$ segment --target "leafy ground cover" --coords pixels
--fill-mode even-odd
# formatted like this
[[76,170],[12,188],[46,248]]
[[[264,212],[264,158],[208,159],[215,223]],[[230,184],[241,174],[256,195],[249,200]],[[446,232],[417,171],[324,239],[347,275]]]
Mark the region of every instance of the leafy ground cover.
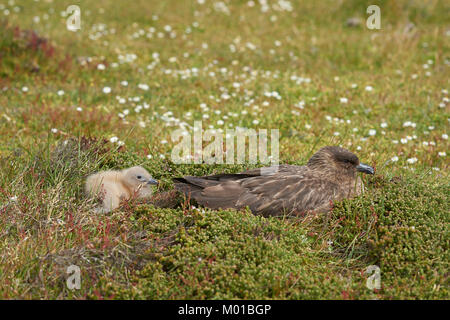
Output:
[[[377,1],[381,11],[381,30],[368,30],[365,23],[368,1],[129,1],[86,0],[77,2],[81,10],[81,29],[72,33],[66,27],[68,1],[4,1],[0,2],[0,279],[0,294],[3,298],[86,299],[220,299],[448,299],[449,241],[449,213],[448,144],[450,39],[449,8],[446,1]],[[201,120],[204,127],[222,132],[235,128],[276,129],[280,131],[280,163],[304,164],[313,152],[324,145],[342,145],[376,168],[376,176],[364,177],[367,193],[357,198],[336,203],[330,213],[299,218],[263,218],[244,211],[213,211],[194,207],[176,194],[169,194],[171,208],[159,208],[155,201],[130,201],[109,215],[93,214],[94,202],[83,197],[83,181],[87,175],[101,169],[118,169],[140,164],[161,182],[155,193],[171,192],[173,176],[236,172],[256,165],[178,165],[171,162],[172,132],[177,129],[190,130],[195,120]],[[66,285],[68,265],[80,266],[82,283],[80,290],[69,290]],[[370,264],[380,267],[381,289],[368,290],[366,269]]]

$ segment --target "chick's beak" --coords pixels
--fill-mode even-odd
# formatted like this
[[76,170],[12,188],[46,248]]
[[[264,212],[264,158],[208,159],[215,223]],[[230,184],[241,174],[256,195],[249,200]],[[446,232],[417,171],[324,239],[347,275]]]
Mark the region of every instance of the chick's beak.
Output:
[[368,174],[374,174],[375,171],[374,168],[366,164],[362,163],[360,163],[360,164],[356,166],[357,171]]
[[158,185],[159,183],[157,180],[150,178],[147,182],[148,185]]

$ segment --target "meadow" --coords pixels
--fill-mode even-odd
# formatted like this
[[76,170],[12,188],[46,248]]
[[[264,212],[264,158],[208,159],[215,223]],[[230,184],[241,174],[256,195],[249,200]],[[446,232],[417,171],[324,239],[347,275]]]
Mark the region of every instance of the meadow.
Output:
[[[123,1],[101,0],[0,0],[0,296],[4,299],[449,299],[449,216],[448,137],[449,129],[450,5],[448,1],[381,1],[207,0]],[[312,154],[325,145],[340,145],[352,151],[364,162],[376,168],[376,175],[363,177],[367,192],[356,198],[335,203],[331,212],[300,217],[259,217],[246,210],[213,211],[196,206],[179,195],[171,194],[171,205],[161,209],[157,195],[174,189],[171,177],[241,171],[259,164],[176,164],[171,160],[172,132],[179,129],[189,131],[195,121],[202,121],[203,127],[223,132],[230,128],[279,129],[280,163],[304,165]],[[129,201],[109,214],[94,214],[95,201],[84,196],[83,183],[87,175],[100,170],[124,168],[141,164],[160,182],[151,201]],[[66,7],[74,4],[81,8],[81,30],[68,31]],[[381,30],[366,28],[367,6],[377,4],[381,11]],[[81,272],[81,289],[67,288],[68,266],[77,265]],[[380,268],[381,288],[367,288],[368,269],[373,264]]]

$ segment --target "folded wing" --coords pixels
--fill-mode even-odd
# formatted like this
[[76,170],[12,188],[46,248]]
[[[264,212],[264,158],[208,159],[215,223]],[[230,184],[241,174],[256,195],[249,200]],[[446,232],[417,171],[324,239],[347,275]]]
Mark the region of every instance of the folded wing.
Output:
[[182,192],[187,196],[193,198],[201,205],[214,209],[225,209],[229,208],[240,209],[248,206],[253,213],[268,216],[293,213],[295,214],[319,208],[320,210],[329,208],[330,202],[338,193],[339,189],[336,184],[319,179],[309,172],[308,167],[283,165],[278,167],[260,168],[246,171],[239,174],[222,174],[200,177],[188,176],[174,179],[176,189]]

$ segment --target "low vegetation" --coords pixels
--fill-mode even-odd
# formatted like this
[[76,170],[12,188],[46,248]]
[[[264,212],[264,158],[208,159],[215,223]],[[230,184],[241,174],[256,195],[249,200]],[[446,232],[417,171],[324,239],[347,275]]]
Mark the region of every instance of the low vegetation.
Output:
[[[76,33],[66,29],[68,1],[17,1],[0,2],[0,292],[1,298],[55,299],[448,299],[449,205],[448,148],[450,33],[445,1],[381,1],[381,30],[368,30],[365,25],[367,1],[143,1],[84,1],[80,4],[82,25]],[[338,144],[356,153],[362,161],[377,168],[374,177],[363,176],[367,191],[358,198],[335,203],[331,212],[300,217],[263,218],[246,211],[214,211],[202,208],[173,192],[171,177],[241,171],[261,164],[174,164],[170,154],[177,141],[172,141],[171,133],[178,128],[189,132],[195,120],[201,120],[204,128],[219,130],[246,128],[280,130],[280,163],[304,164],[319,147]],[[93,213],[96,202],[83,196],[83,182],[87,175],[102,169],[119,169],[140,164],[161,182],[151,200],[123,202],[121,208],[104,215]],[[70,264],[81,268],[81,289],[69,290],[66,282]],[[370,265],[378,266],[382,282],[379,290],[367,287]]]

